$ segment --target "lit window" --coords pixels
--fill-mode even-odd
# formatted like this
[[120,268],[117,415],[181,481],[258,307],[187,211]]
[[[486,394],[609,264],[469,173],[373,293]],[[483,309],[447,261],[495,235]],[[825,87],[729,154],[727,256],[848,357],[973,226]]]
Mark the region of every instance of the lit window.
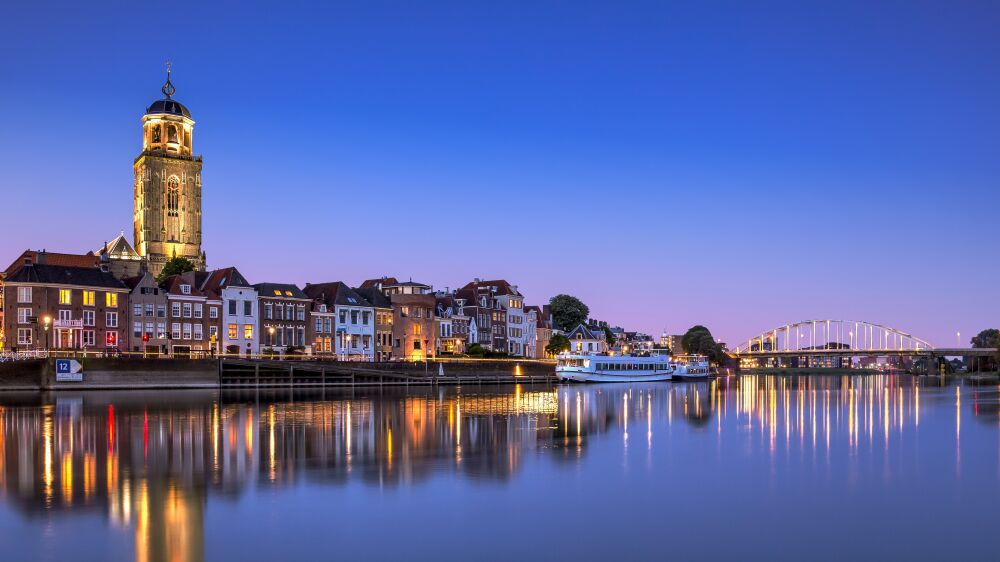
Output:
[[179,179],[175,176],[171,176],[168,181],[167,200],[167,213],[169,217],[177,217],[179,214]]
[[59,304],[63,305],[67,305],[71,304],[71,290],[67,289],[59,289]]
[[253,339],[253,325],[249,324],[245,324],[244,327],[244,339],[251,340]]
[[111,307],[118,307],[118,296],[116,293],[108,292],[106,294],[106,306]]
[[229,340],[233,340],[237,339],[238,335],[237,329],[237,324],[228,324],[228,328],[227,330]]
[[274,290],[274,295],[277,296],[281,296],[281,291],[277,289]]

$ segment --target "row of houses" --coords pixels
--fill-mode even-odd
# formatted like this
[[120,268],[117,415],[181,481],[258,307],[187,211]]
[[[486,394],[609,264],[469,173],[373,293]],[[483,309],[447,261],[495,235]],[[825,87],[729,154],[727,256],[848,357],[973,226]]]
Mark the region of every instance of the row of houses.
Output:
[[455,290],[435,291],[431,285],[389,277],[367,280],[354,287],[340,281],[300,285],[274,282],[251,283],[234,267],[174,275],[158,280],[126,260],[134,253],[123,236],[95,251],[84,255],[26,251],[0,275],[0,351],[65,350],[180,356],[230,355],[245,356],[298,353],[361,361],[418,360],[434,356],[465,353],[475,345],[483,350],[517,357],[542,358],[554,330],[547,306],[528,306],[518,287],[503,280],[474,280]]

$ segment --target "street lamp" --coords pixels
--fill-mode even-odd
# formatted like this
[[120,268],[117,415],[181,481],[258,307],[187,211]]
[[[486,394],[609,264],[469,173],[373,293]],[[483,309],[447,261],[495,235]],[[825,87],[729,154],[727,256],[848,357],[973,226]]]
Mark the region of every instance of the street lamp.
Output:
[[274,326],[268,326],[269,340],[269,346],[271,350],[271,360],[274,356],[274,338],[275,330]]
[[50,328],[51,320],[51,316],[45,315],[43,318],[43,327],[45,335],[45,349],[47,353],[49,350],[49,340],[48,333]]
[[956,334],[956,338],[957,346],[955,346],[961,348],[961,336],[960,331],[957,331]]

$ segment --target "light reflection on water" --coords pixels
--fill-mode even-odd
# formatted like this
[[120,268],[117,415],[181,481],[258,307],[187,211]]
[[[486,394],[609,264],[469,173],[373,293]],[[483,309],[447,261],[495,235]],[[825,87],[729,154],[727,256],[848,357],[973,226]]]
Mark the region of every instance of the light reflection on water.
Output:
[[[446,520],[473,547],[492,540],[499,532],[529,540],[537,533],[536,557],[576,551],[583,559],[601,557],[605,543],[630,538],[633,558],[657,558],[664,551],[655,533],[667,525],[688,530],[670,545],[679,554],[747,555],[748,551],[710,543],[711,529],[753,540],[772,532],[786,540],[786,550],[769,555],[790,559],[826,535],[804,527],[790,538],[774,529],[775,521],[796,528],[804,514],[842,534],[832,514],[877,520],[884,530],[863,557],[900,554],[890,528],[927,510],[966,532],[981,521],[995,519],[1000,465],[998,387],[963,385],[957,381],[885,375],[853,377],[737,377],[699,383],[611,385],[483,387],[281,394],[181,392],[0,395],[0,535],[18,558],[70,556],[87,541],[96,541],[100,559],[197,560],[242,552],[244,559],[334,551],[387,558],[404,552],[378,542],[376,525],[417,510],[428,514],[392,531],[427,549],[444,538],[419,531]],[[351,539],[276,546],[243,530],[257,526],[265,514],[277,515],[265,530],[293,533],[324,518],[344,518],[362,528]],[[563,520],[600,528],[603,539],[583,534],[556,548],[546,542]],[[956,553],[953,545],[938,551],[911,537],[906,546],[916,558]],[[991,533],[964,544],[969,553],[990,552],[997,544]],[[529,519],[530,527],[499,514],[507,507]],[[643,514],[643,519],[626,523],[604,512]],[[10,541],[14,527],[37,540]],[[502,558],[514,553],[500,547],[483,558]],[[833,548],[812,555],[821,559],[839,552]],[[305,489],[317,499],[294,496]],[[212,517],[213,507],[227,516]]]

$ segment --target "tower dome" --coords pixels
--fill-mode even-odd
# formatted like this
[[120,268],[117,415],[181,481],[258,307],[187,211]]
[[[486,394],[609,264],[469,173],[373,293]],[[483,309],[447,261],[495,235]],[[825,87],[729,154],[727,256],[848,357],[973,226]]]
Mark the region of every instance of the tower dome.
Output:
[[170,68],[168,64],[166,81],[161,90],[165,96],[165,98],[155,101],[151,105],[147,107],[145,115],[159,114],[165,114],[185,117],[191,119],[190,111],[182,104],[171,98],[176,91],[170,79]]

